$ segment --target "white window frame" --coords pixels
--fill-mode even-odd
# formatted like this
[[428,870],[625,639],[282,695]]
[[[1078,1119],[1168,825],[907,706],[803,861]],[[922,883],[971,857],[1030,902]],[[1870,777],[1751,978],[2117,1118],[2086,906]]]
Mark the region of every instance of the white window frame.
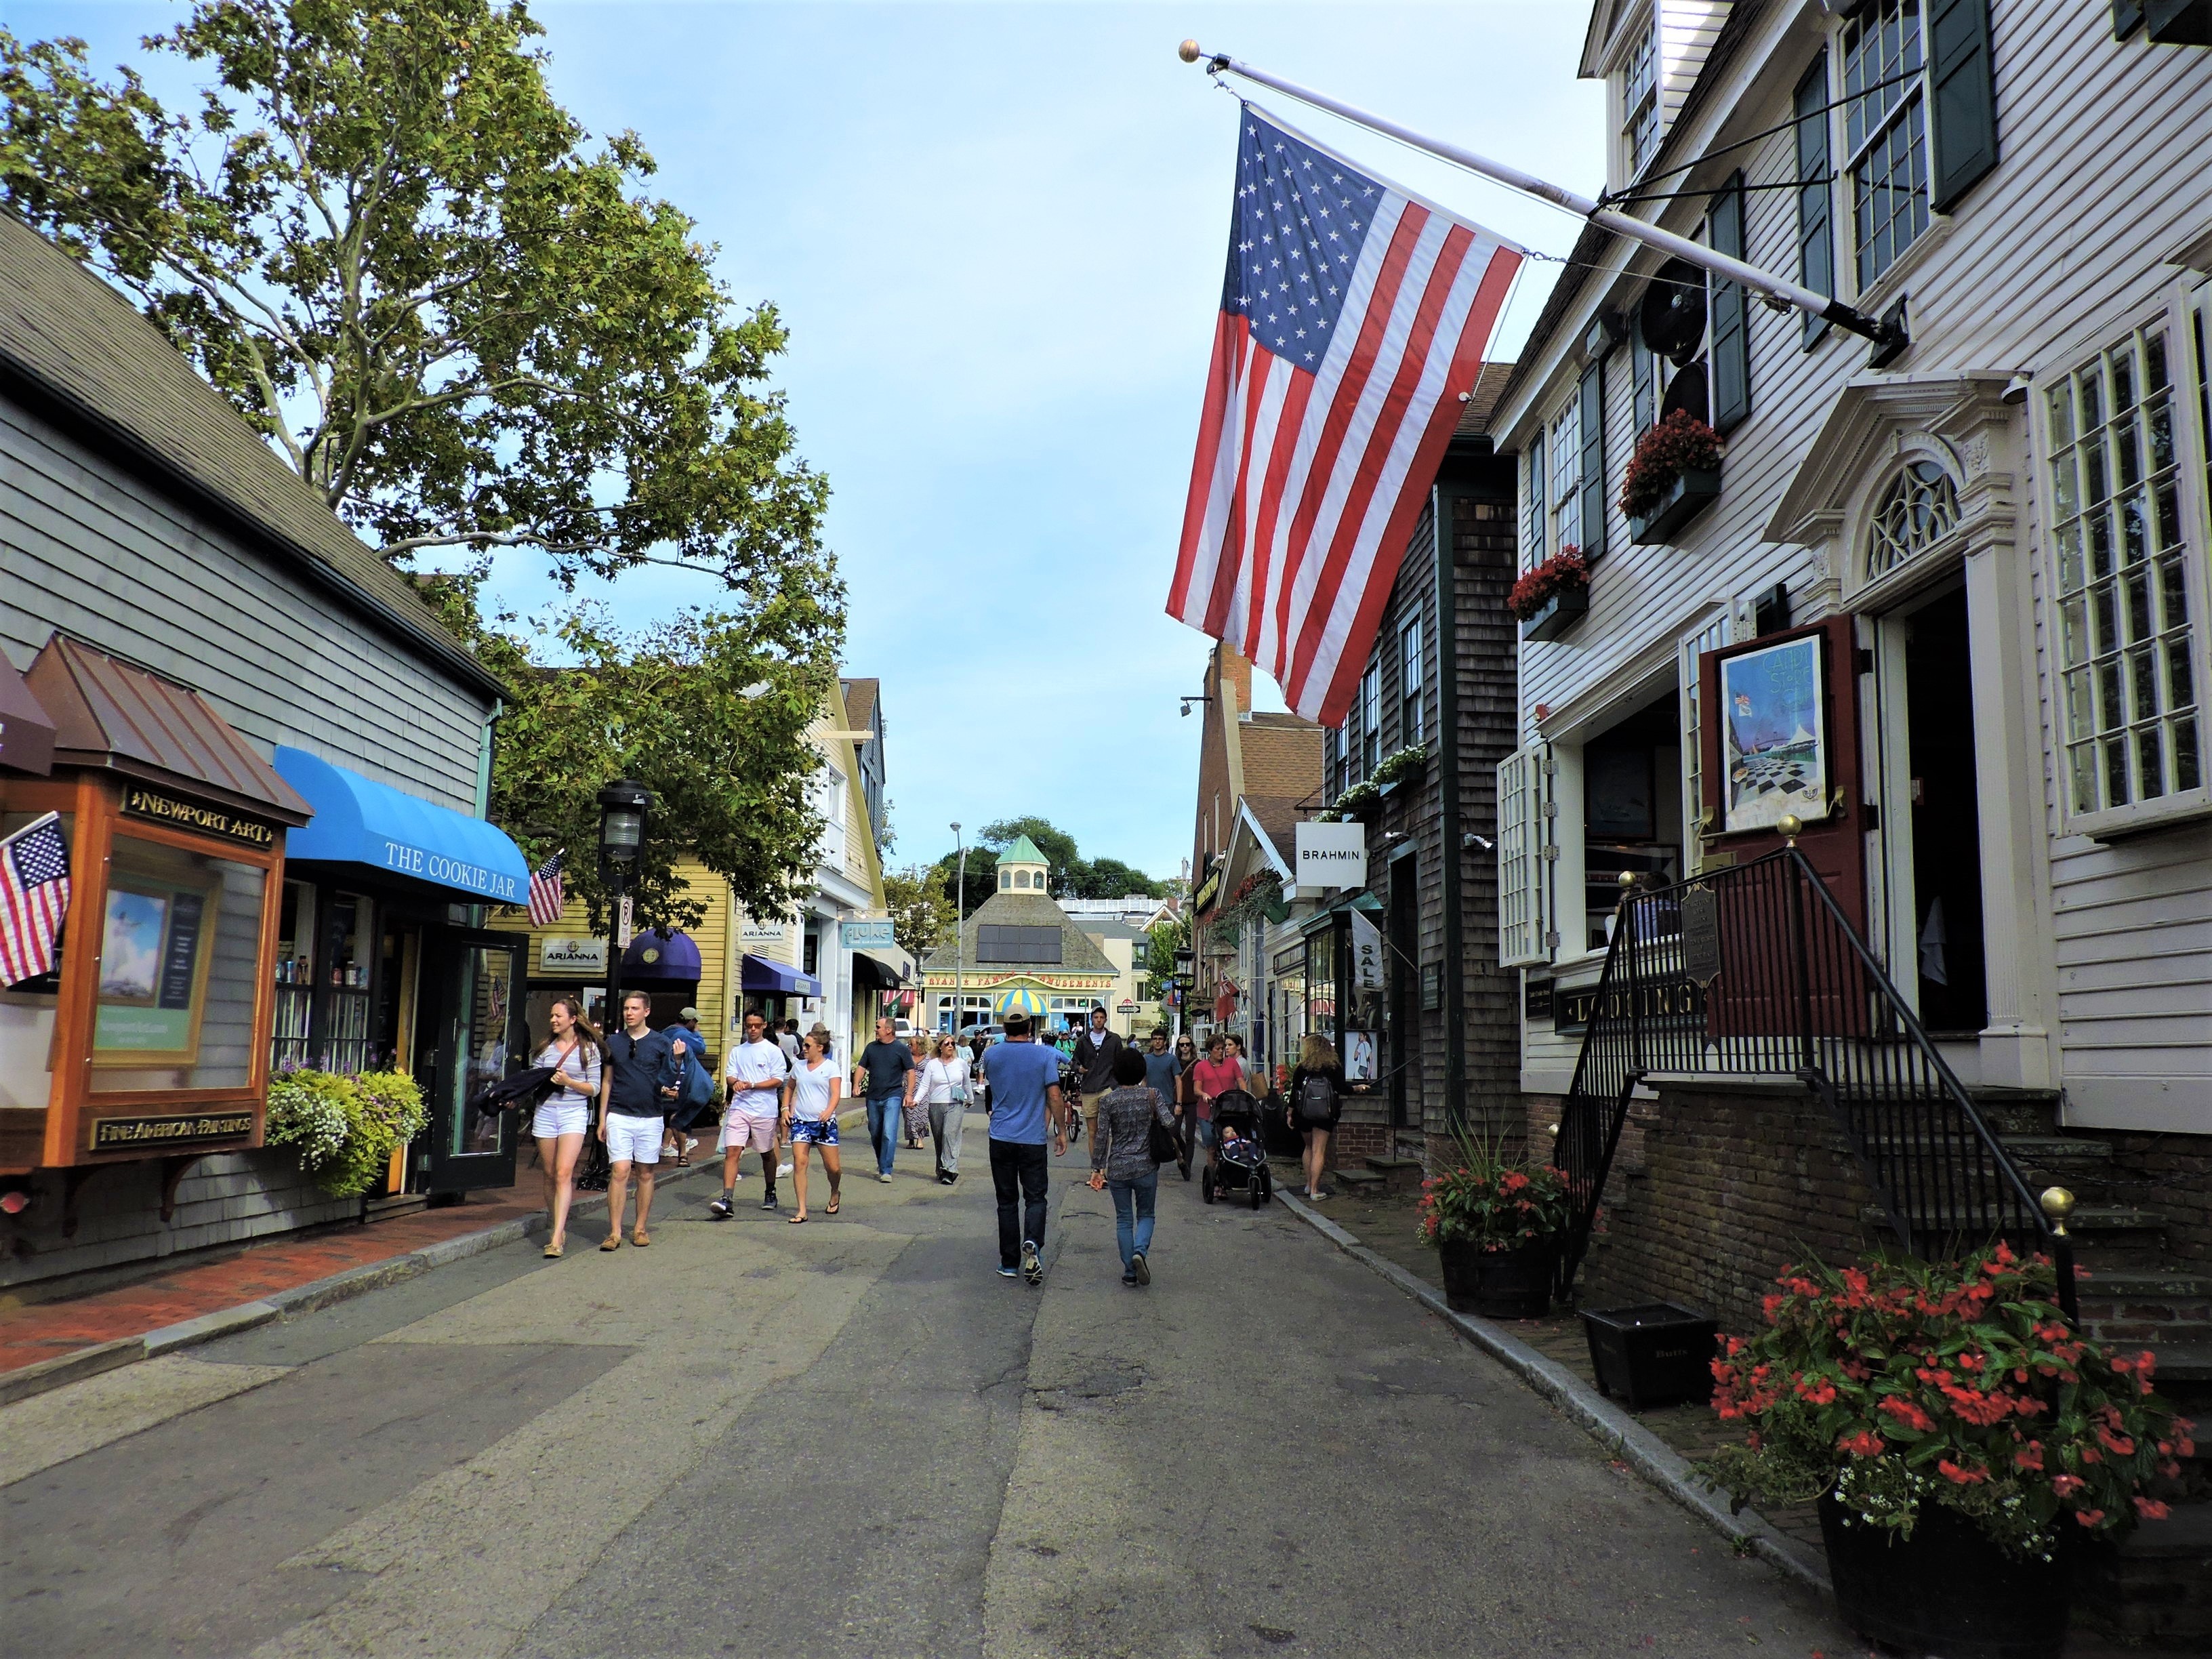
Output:
[[[1925,204],[1933,189],[1933,158],[1928,89],[1929,0],[1874,0],[1863,11],[1839,25],[1830,57],[1835,78],[1831,149],[1837,181],[1847,186],[1841,193],[1850,227],[1850,270],[1855,294],[1875,289],[1934,229],[1937,217]],[[1919,125],[1921,221],[1904,242],[1893,246],[1886,263],[1869,274],[1866,270],[1866,243],[1862,235],[1857,182],[1861,168],[1869,163],[1893,131],[1908,128],[1916,119]],[[1867,96],[1885,100],[1855,145],[1850,139],[1849,38],[1854,30],[1879,29],[1886,9],[1910,5],[1917,15],[1919,60],[1917,79]],[[1886,80],[1877,63],[1872,82]]]
[[1426,740],[1422,702],[1425,683],[1423,668],[1421,619],[1417,614],[1403,622],[1398,631],[1400,681],[1400,747],[1412,747]]
[[823,821],[817,849],[817,863],[842,866],[846,859],[848,827],[847,820],[844,773],[825,759],[814,779],[818,792],[816,806]]
[[1658,151],[1664,130],[1665,64],[1661,35],[1660,3],[1656,0],[1629,35],[1619,76],[1621,104],[1619,136],[1624,173],[1630,180],[1639,177]]
[[1547,486],[1547,428],[1540,425],[1530,437],[1522,467],[1524,490],[1521,544],[1521,570],[1532,570],[1547,556],[1548,518]]
[[1565,406],[1550,422],[1547,438],[1552,452],[1551,498],[1549,503],[1549,552],[1554,555],[1570,544],[1582,546],[1580,463],[1582,448],[1580,429],[1580,387],[1578,383],[1569,392]]
[[1499,965],[1504,969],[1540,966],[1553,962],[1558,938],[1553,921],[1550,877],[1557,850],[1553,847],[1552,757],[1549,745],[1539,742],[1517,750],[1499,763],[1496,769],[1498,796],[1496,861],[1498,873]]
[[[2205,350],[2212,354],[2212,283],[2176,284],[2155,304],[2106,324],[2034,369],[2031,423],[2046,602],[2044,625],[2052,774],[2064,825],[2069,833],[2096,838],[2149,830],[2212,814],[2212,732],[2207,728],[2207,688],[2212,678],[2212,386],[2206,383],[2212,366],[2199,362],[2196,331],[2203,330]],[[2071,758],[2075,731],[2069,702],[2065,589],[2052,459],[2059,447],[2051,422],[2050,396],[2079,369],[2128,337],[2145,337],[2157,331],[2164,334],[2176,465],[2179,515],[2184,540],[2179,560],[2189,617],[2186,653],[2195,713],[2199,781],[2195,787],[2087,810],[2078,806]]]
[[1727,607],[1722,606],[1698,625],[1680,636],[1678,686],[1681,738],[1682,870],[1686,877],[1697,872],[1703,864],[1702,727],[1700,657],[1730,642],[1730,618]]

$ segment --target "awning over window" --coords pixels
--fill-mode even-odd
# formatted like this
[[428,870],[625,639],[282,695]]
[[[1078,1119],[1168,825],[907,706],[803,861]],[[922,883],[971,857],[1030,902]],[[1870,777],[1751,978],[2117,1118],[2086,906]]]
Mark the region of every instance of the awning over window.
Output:
[[859,949],[853,952],[854,982],[856,988],[892,991],[913,981],[916,975],[911,957],[902,950],[895,948],[888,950]]
[[702,956],[695,941],[684,931],[673,931],[665,939],[655,930],[648,928],[637,933],[623,955],[624,981],[653,980],[675,981],[697,981],[702,976]]
[[382,872],[453,890],[483,902],[523,903],[526,900],[530,871],[518,847],[489,822],[426,801],[296,748],[279,746],[276,750],[276,770],[311,806],[315,816],[307,829],[292,832],[286,848],[288,860],[320,860],[362,865]]
[[823,991],[818,981],[787,964],[746,953],[742,958],[741,990],[819,998]]
[[22,677],[5,656],[0,653],[0,765],[21,773],[46,776],[51,771],[55,732],[53,721],[25,684]]

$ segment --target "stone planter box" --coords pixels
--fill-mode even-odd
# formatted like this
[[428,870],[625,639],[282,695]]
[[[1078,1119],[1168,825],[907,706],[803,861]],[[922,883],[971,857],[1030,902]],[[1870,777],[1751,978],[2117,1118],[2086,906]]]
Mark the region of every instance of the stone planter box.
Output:
[[1526,641],[1547,641],[1559,639],[1589,611],[1589,590],[1586,585],[1560,591],[1547,600],[1543,606],[1521,623],[1521,636]]
[[1631,516],[1628,520],[1632,542],[1638,544],[1664,544],[1680,529],[1717,498],[1722,486],[1719,470],[1698,470],[1683,472],[1648,518]]

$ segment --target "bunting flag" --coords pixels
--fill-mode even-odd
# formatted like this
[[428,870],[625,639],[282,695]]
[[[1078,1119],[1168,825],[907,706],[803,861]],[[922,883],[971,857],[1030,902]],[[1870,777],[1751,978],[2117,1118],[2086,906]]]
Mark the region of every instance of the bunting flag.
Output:
[[1523,256],[1522,249],[1352,164],[1248,103],[1244,104],[1226,281],[1168,613],[1237,649],[1269,673],[1298,714],[1334,724],[1348,709],[1406,545]]
[[58,814],[51,811],[0,842],[0,986],[10,986],[43,975],[54,969],[58,941],[70,901],[69,851]]

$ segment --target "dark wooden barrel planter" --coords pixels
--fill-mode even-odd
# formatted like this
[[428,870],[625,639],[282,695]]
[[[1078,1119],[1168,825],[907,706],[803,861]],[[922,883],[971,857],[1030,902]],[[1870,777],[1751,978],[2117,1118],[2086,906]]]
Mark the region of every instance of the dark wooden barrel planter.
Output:
[[1910,1656],[1940,1655],[1945,1659],[2058,1659],[2067,1638],[2071,1599],[2070,1562],[2014,1559],[2000,1549],[1970,1519],[1939,1504],[1923,1503],[1909,1540],[1886,1528],[1845,1522],[1846,1510],[1830,1493],[1817,1504],[1838,1611],[1847,1626],[1864,1638]]
[[1557,1240],[1546,1240],[1504,1251],[1486,1251],[1466,1242],[1446,1242],[1438,1246],[1447,1302],[1454,1310],[1490,1318],[1516,1319],[1540,1317],[1548,1310],[1553,1279],[1560,1248]]

